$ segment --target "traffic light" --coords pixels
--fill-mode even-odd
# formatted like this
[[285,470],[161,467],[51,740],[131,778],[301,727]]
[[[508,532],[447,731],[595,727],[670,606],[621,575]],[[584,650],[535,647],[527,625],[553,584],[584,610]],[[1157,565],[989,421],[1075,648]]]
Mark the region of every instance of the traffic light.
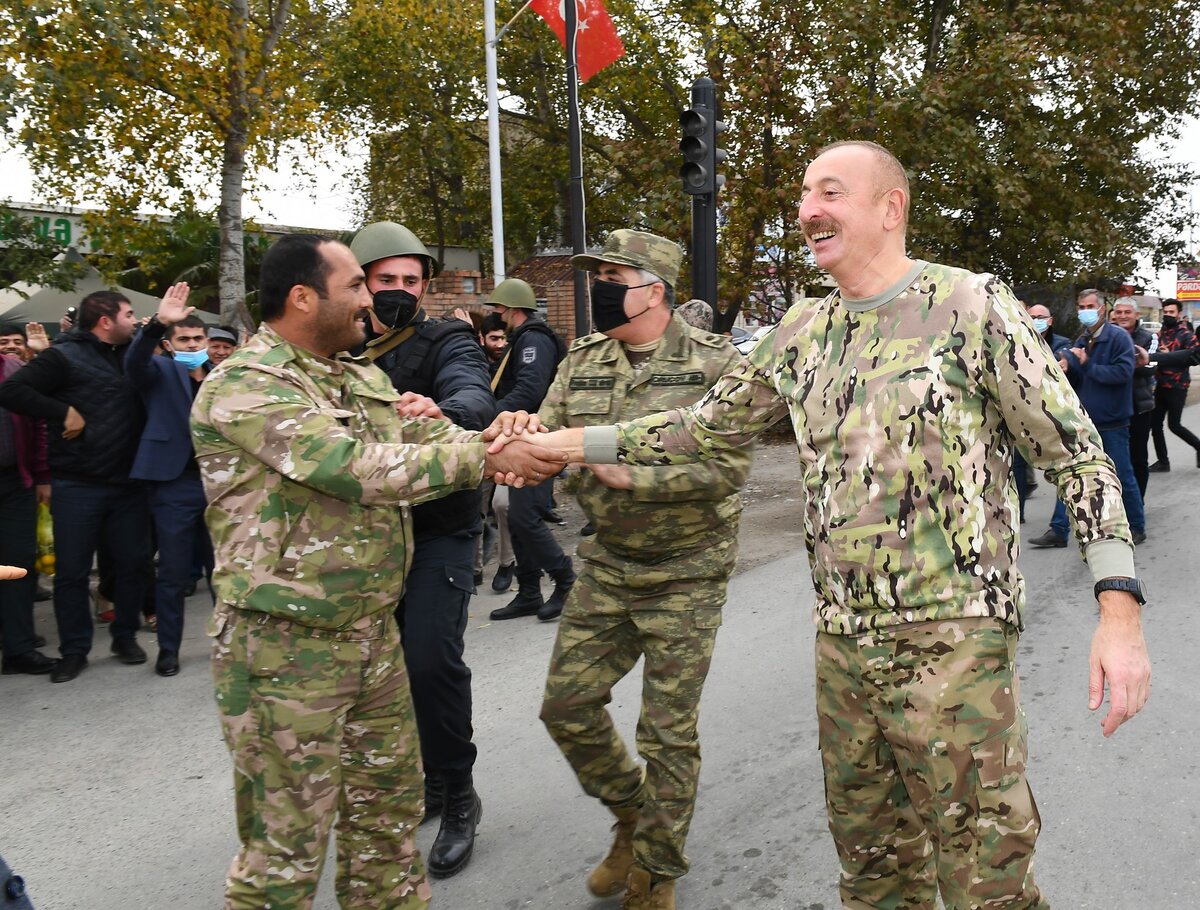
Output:
[[679,144],[684,160],[680,172],[685,192],[692,195],[713,195],[724,185],[725,177],[716,173],[717,166],[726,159],[726,151],[716,147],[717,138],[725,129],[725,124],[716,117],[715,112],[708,104],[696,103],[680,114],[683,137]]

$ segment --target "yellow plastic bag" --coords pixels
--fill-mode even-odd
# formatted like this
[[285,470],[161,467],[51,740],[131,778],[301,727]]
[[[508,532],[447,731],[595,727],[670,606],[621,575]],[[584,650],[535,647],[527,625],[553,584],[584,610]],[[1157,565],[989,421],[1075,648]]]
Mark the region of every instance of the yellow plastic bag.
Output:
[[34,566],[35,570],[42,575],[51,576],[55,575],[55,560],[53,530],[51,511],[49,505],[44,503],[39,503],[37,507],[36,529],[37,555]]

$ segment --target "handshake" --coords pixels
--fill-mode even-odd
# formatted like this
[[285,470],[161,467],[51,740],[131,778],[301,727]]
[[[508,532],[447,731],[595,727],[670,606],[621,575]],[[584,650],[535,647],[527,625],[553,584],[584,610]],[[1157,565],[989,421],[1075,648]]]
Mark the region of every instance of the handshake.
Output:
[[482,439],[488,446],[485,461],[485,475],[494,479],[496,483],[518,487],[536,485],[560,473],[568,463],[582,462],[582,429],[550,431],[540,424],[537,416],[521,411],[500,413],[491,426],[483,431]]
[[[482,441],[488,444],[485,460],[485,475],[499,484],[519,487],[536,485],[559,474],[569,463],[583,463],[583,429],[569,428],[551,432],[541,425],[537,415],[522,411],[499,413],[491,426],[482,431]],[[434,400],[413,392],[405,392],[396,403],[396,411],[401,417],[446,419]],[[587,466],[609,486],[628,489],[630,484],[627,468],[612,466]]]

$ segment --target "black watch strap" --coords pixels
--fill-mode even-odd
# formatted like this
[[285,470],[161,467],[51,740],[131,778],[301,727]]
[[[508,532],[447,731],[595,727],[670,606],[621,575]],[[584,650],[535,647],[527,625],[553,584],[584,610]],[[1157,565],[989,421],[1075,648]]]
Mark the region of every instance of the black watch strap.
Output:
[[1132,595],[1143,606],[1146,602],[1146,593],[1145,588],[1141,581],[1135,578],[1106,578],[1096,583],[1094,587],[1094,595],[1098,598],[1102,591],[1123,591]]

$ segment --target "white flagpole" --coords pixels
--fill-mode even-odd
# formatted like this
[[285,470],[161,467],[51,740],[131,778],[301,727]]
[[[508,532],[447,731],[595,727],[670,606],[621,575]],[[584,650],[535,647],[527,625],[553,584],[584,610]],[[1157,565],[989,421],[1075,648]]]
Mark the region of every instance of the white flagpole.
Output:
[[484,0],[485,24],[486,72],[488,112],[488,132],[493,254],[495,283],[498,284],[506,278],[506,268],[504,250],[502,194],[497,70],[495,0]]

